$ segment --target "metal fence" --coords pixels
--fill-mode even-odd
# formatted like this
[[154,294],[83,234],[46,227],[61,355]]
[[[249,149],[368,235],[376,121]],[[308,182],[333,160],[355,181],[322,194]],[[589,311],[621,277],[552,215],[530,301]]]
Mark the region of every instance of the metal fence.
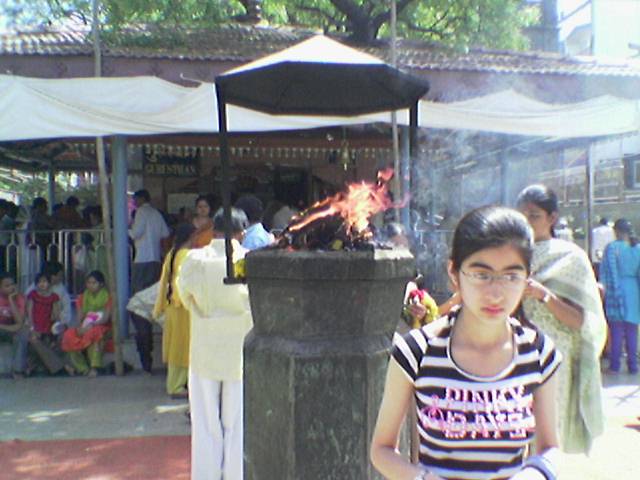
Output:
[[104,229],[64,229],[53,231],[31,230],[22,230],[0,231],[0,268],[13,274],[22,293],[34,280],[35,276],[47,261],[58,261],[63,265],[65,282],[70,295],[75,295],[84,291],[84,277],[93,270],[100,270],[108,280],[107,255]]
[[449,257],[450,247],[453,231],[449,230],[419,230],[417,229],[413,231],[414,243],[414,248],[418,270],[422,273],[426,280],[426,285],[431,295],[438,301],[442,301],[449,297],[450,293],[448,286],[447,264]]

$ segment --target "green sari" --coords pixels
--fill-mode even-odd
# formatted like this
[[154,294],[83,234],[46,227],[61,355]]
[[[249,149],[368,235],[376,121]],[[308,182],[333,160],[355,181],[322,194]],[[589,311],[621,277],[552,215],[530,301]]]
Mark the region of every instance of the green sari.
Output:
[[580,307],[584,314],[583,326],[578,330],[572,329],[559,321],[542,302],[529,298],[522,301],[526,318],[551,337],[564,358],[559,370],[557,398],[560,440],[562,449],[569,453],[588,453],[595,438],[604,432],[604,419],[600,365],[599,358],[606,340],[606,322],[596,281],[591,265],[584,251],[572,243],[556,239],[536,243],[532,261],[532,277],[560,297],[567,299]]

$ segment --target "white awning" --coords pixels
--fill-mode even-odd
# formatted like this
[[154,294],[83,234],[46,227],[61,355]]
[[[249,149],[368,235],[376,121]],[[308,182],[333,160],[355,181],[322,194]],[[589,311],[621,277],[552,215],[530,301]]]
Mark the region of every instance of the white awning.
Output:
[[[42,79],[0,75],[0,141],[53,138],[180,133],[214,133],[218,131],[215,85],[206,82],[195,88],[184,87],[153,77]],[[460,129],[532,136],[570,138],[615,135],[640,131],[640,101],[604,96],[573,104],[547,104],[531,99],[512,90],[454,103],[419,102],[419,126],[427,128]],[[348,125],[391,121],[389,112],[353,117],[279,116],[266,114],[230,105],[228,109],[229,132],[242,132],[304,129],[338,125]],[[399,123],[407,125],[408,111],[398,112]]]

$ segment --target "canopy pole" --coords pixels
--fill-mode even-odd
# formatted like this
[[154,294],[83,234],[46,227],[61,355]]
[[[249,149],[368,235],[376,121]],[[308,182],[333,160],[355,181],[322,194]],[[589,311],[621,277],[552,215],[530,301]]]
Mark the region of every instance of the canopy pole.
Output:
[[112,192],[113,214],[113,242],[115,257],[120,260],[114,264],[115,270],[115,285],[117,295],[113,302],[118,311],[120,334],[120,338],[128,337],[128,316],[126,308],[130,285],[129,278],[128,259],[130,259],[128,233],[127,184],[127,138],[118,134],[112,138],[111,147],[112,157]]
[[[415,181],[412,169],[413,169],[417,155],[418,147],[418,100],[410,107],[409,114],[408,143],[408,155],[407,164],[403,174],[403,190],[406,198],[413,190],[412,187],[412,182]],[[403,221],[405,222],[405,228],[411,228],[411,216],[412,200],[410,196],[409,197],[409,202],[406,208],[404,209],[406,217]]]
[[[395,109],[391,113],[392,139],[393,164],[394,170],[394,177],[392,185],[395,202],[399,202],[402,196],[400,157],[398,133],[397,115]],[[396,30],[397,19],[396,4],[395,0],[391,0],[390,11],[390,25],[391,35],[390,41],[391,61],[392,67],[397,68],[396,38],[397,35]],[[396,207],[395,212],[395,221],[400,222],[400,212]]]
[[232,235],[231,226],[231,204],[230,179],[230,172],[228,150],[227,123],[226,112],[226,102],[223,87],[216,85],[216,92],[218,104],[218,116],[219,138],[221,169],[222,176],[221,183],[221,191],[223,202],[223,211],[225,226],[224,232],[225,236],[226,271],[227,275],[224,283],[234,283],[233,254],[231,240]]
[[[102,217],[105,235],[105,244],[107,252],[107,259],[110,282],[109,289],[113,305],[118,305],[117,300],[117,292],[115,286],[115,261],[113,252],[110,205],[109,201],[108,180],[104,151],[103,137],[96,137],[96,152],[99,174],[99,179],[102,209]],[[101,77],[101,52],[99,30],[99,0],[92,0],[92,30],[94,53],[94,77]],[[114,341],[115,359],[115,367],[116,375],[121,376],[124,374],[123,360],[119,324],[119,316],[118,308],[112,308],[111,321]]]
[[56,202],[55,193],[55,169],[52,160],[48,166],[48,213],[51,214],[53,213],[53,207]]
[[589,145],[587,150],[586,167],[586,205],[587,221],[586,243],[585,250],[591,259],[592,231],[593,223],[592,218],[593,214],[594,192],[594,182],[593,141]]

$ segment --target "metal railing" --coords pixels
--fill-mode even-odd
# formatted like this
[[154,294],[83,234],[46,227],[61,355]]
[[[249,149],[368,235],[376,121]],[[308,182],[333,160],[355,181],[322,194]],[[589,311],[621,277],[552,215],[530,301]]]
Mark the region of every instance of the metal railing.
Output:
[[58,261],[63,265],[65,282],[70,295],[76,295],[84,290],[84,280],[86,275],[93,270],[100,270],[108,280],[107,255],[104,229],[96,229],[27,230],[0,230],[0,269],[8,271],[14,275],[21,292],[24,292],[47,261]]
[[449,230],[413,230],[414,244],[414,249],[418,268],[424,276],[426,281],[426,285],[431,295],[438,301],[442,301],[450,295],[448,284],[447,264],[449,259],[450,247],[453,231]]

